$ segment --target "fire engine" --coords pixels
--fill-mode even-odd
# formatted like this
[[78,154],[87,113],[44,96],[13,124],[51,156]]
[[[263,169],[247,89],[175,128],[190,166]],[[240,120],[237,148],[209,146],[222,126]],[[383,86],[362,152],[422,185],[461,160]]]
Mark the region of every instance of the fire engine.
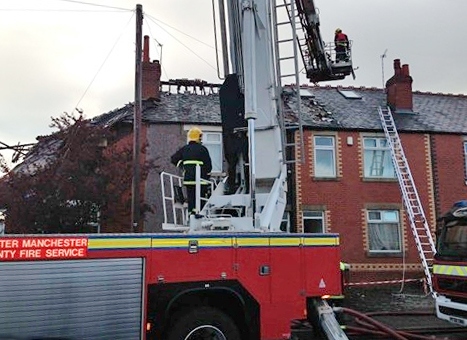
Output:
[[[221,16],[228,15],[230,54],[228,61],[237,80],[236,84],[244,99],[245,132],[248,136],[248,159],[241,159],[237,168],[240,184],[235,193],[225,194],[224,181],[215,186],[209,199],[202,206],[199,188],[201,178],[197,179],[197,214],[188,215],[185,207],[177,198],[180,176],[162,174],[163,190],[165,223],[162,227],[172,233],[144,234],[31,235],[7,235],[0,239],[0,336],[27,339],[166,339],[170,340],[209,339],[239,340],[254,339],[292,339],[309,338],[312,326],[330,339],[346,339],[324,297],[342,294],[340,266],[339,236],[335,234],[307,234],[282,232],[281,225],[287,198],[287,167],[291,160],[286,158],[287,130],[282,104],[282,82],[287,78],[282,61],[292,60],[294,84],[299,84],[299,55],[304,63],[307,77],[313,82],[340,79],[352,73],[350,50],[346,61],[334,63],[332,44],[324,44],[319,33],[319,19],[312,0],[283,1],[251,0],[222,1]],[[291,56],[284,56],[282,42],[292,41]],[[290,27],[291,39],[279,38],[285,26]],[[299,139],[301,128],[300,124],[294,126],[293,134]],[[298,87],[295,94],[299,103],[300,96]]]
[[437,245],[437,251],[435,258],[433,270],[434,284],[437,293],[436,302],[436,306],[437,316],[442,319],[465,326],[467,326],[467,201],[463,200],[454,204],[450,211],[445,214],[439,219]]

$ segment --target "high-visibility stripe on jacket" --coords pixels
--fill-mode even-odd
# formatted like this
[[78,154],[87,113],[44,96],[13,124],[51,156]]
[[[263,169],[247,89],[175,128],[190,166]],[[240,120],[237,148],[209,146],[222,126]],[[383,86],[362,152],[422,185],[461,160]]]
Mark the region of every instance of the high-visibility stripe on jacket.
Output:
[[[176,153],[172,155],[171,160],[172,163],[177,166],[182,166],[184,171],[184,185],[196,185],[196,166],[199,165],[201,170],[201,178],[205,180],[209,179],[208,173],[210,173],[212,169],[212,163],[207,148],[202,145],[202,144],[193,141],[179,149]],[[202,185],[210,184],[205,181],[201,181]]]
[[202,166],[204,163],[203,161],[193,160],[186,160],[181,162],[183,163],[181,164],[186,165],[198,165]]

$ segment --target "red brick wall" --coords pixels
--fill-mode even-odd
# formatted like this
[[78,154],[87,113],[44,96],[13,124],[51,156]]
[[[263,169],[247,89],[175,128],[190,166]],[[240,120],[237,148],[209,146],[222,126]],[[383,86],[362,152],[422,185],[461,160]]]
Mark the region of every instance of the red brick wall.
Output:
[[398,110],[412,110],[413,108],[412,82],[411,78],[410,80],[398,82],[397,84],[392,85],[391,91],[388,91],[388,95],[387,99],[388,103],[393,109]]
[[[340,233],[342,257],[343,261],[350,263],[353,271],[380,273],[387,278],[387,272],[399,275],[402,269],[402,257],[378,256],[368,254],[368,246],[365,209],[372,206],[399,208],[403,207],[399,185],[397,180],[369,180],[363,178],[363,162],[362,135],[369,135],[356,132],[343,132],[335,133],[337,146],[338,179],[315,179],[313,172],[313,133],[320,134],[323,133],[305,131],[305,149],[306,157],[305,164],[299,164],[299,173],[301,177],[297,190],[299,199],[297,203],[297,208],[319,206],[324,206],[326,210],[328,232],[335,232]],[[401,134],[401,139],[427,218],[434,223],[432,181],[429,149],[429,138],[422,134]],[[409,264],[411,270],[419,271],[419,260],[408,221],[404,218],[403,225],[404,242],[408,250],[404,261]],[[347,137],[353,138],[353,145],[347,145]],[[301,215],[298,214],[299,231],[301,226]],[[402,210],[400,215],[406,217]]]
[[450,135],[431,135],[433,154],[433,159],[435,167],[434,174],[434,183],[437,195],[437,206],[438,214],[443,214],[449,210],[453,203],[462,199],[467,199],[467,186],[465,180],[465,158],[463,148],[463,144],[464,140],[462,136]]
[[159,100],[160,98],[160,87],[161,67],[160,62],[156,60],[153,62],[142,62],[142,99],[149,99],[151,98]]

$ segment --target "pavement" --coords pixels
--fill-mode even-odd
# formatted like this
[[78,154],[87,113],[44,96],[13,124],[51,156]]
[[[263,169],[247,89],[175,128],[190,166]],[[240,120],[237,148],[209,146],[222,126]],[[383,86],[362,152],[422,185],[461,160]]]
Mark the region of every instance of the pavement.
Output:
[[[462,328],[436,317],[434,300],[431,295],[426,293],[420,283],[403,284],[359,287],[347,287],[345,290],[345,297],[342,306],[370,316],[375,320],[379,321],[393,329],[401,329],[411,331],[423,329],[422,334],[426,336],[433,336],[433,339],[467,339],[467,327]],[[345,314],[342,319],[341,324],[352,326],[362,327],[361,323],[352,316]],[[375,339],[375,336],[349,336],[350,340],[371,339]]]

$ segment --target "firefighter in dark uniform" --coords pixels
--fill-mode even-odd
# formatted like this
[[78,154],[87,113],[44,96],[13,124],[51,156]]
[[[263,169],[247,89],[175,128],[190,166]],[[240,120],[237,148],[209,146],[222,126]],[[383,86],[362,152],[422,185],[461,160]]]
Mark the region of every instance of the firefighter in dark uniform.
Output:
[[[237,74],[228,74],[219,91],[221,116],[223,135],[224,156],[228,164],[228,176],[225,185],[225,194],[234,194],[237,190],[241,183],[237,169],[237,165],[242,158],[244,166],[248,161],[248,151],[247,122],[245,118],[244,100],[244,96],[240,89],[238,78]],[[244,168],[240,170],[244,173],[246,188],[248,185],[248,171]]]
[[[171,156],[171,160],[172,164],[183,169],[184,175],[183,183],[186,189],[189,213],[200,213],[194,209],[196,209],[196,166],[199,165],[201,172],[201,193],[200,197],[205,198],[208,192],[208,188],[210,187],[209,174],[212,169],[212,162],[207,148],[201,144],[202,136],[202,130],[196,127],[192,127],[188,132],[188,143]],[[201,201],[201,210],[205,202]]]

